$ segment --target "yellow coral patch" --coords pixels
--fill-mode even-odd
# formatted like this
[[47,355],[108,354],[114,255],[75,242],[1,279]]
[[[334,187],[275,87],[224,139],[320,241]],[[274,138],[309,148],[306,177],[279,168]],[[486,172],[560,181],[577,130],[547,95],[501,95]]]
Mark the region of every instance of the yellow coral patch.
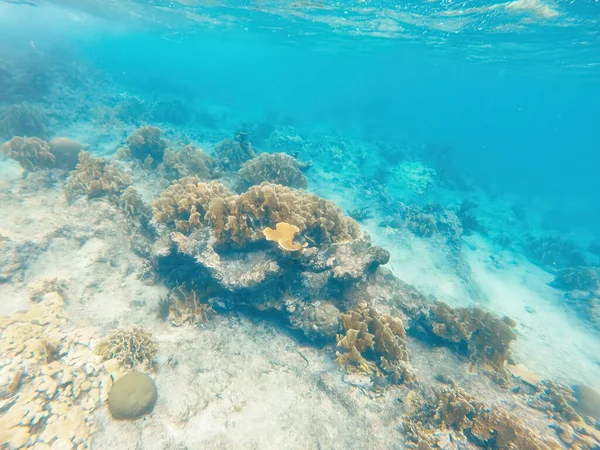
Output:
[[300,231],[298,227],[285,222],[281,222],[276,225],[275,231],[269,227],[265,228],[263,232],[267,240],[277,242],[282,249],[288,251],[298,251],[303,249],[307,245],[297,244],[293,242],[294,236]]

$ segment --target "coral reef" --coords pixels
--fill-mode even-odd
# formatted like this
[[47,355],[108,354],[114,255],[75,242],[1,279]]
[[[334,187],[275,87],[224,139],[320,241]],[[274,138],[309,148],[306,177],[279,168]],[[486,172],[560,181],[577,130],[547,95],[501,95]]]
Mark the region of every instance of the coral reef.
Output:
[[407,228],[413,233],[421,237],[431,237],[437,230],[435,217],[431,214],[417,213],[416,214],[412,214],[407,218],[406,223]]
[[241,188],[245,189],[253,185],[257,185],[266,182],[297,188],[306,188],[308,181],[300,169],[300,163],[294,158],[284,153],[263,153],[253,159],[246,161],[238,172],[241,179]]
[[600,288],[600,277],[598,268],[584,267],[573,267],[558,270],[552,283],[553,286],[559,289],[566,290],[571,290],[592,291]]
[[359,308],[341,316],[341,321],[345,334],[337,334],[337,344],[341,351],[337,351],[337,363],[348,370],[370,373],[378,373],[369,365],[368,360],[378,363],[381,368],[392,377],[394,383],[401,383],[413,381],[414,376],[408,361],[408,350],[406,344],[406,335],[403,323],[401,319],[387,315],[381,315],[363,303]]
[[17,136],[5,143],[0,149],[0,152],[12,159],[17,160],[25,170],[31,172],[43,169],[55,167],[55,157],[50,151],[50,146],[44,141],[35,137],[25,138]]
[[160,128],[149,126],[144,126],[137,129],[127,138],[128,152],[131,157],[142,161],[149,166],[154,166],[162,162],[165,151],[169,144],[167,140],[162,138],[163,132]]
[[307,337],[312,340],[327,340],[334,339],[340,330],[341,321],[340,320],[341,312],[332,301],[316,301],[297,309],[290,315],[290,322],[294,328],[302,330]]
[[37,137],[44,140],[47,136],[46,124],[47,120],[45,116],[39,111],[26,103],[21,104],[15,104],[0,112],[0,138],[8,139],[14,136]]
[[470,235],[474,232],[478,232],[483,234],[487,234],[487,229],[482,225],[474,214],[473,210],[477,208],[476,203],[471,200],[464,200],[457,211],[457,215],[461,222],[463,229],[464,234]]
[[347,215],[351,217],[358,222],[361,222],[369,219],[373,217],[372,212],[370,207],[361,207],[363,208],[359,208],[352,210],[347,211]]
[[117,380],[110,390],[107,402],[111,415],[114,419],[121,420],[127,419],[130,420],[136,419],[152,411],[157,399],[157,389],[154,380],[148,375],[140,372],[132,371],[126,374]]
[[452,442],[458,448],[467,447],[469,443],[479,448],[513,449],[526,450],[557,450],[562,447],[556,442],[551,440],[544,440],[522,422],[519,418],[508,413],[495,406],[487,405],[456,386],[451,386],[438,389],[427,398],[415,400],[416,407],[404,421],[404,434],[409,447],[422,450],[444,448]]
[[178,125],[182,125],[189,122],[192,118],[192,113],[189,107],[181,101],[175,99],[173,100],[161,100],[154,103],[150,112],[152,120],[158,122],[164,122]]
[[239,139],[233,139],[227,138],[216,144],[214,150],[224,169],[230,171],[236,171],[240,169],[245,162],[255,157],[256,156],[249,143],[245,141],[241,143]]
[[157,349],[156,341],[150,332],[141,327],[134,326],[128,329],[117,329],[112,332],[96,346],[95,351],[105,361],[113,359],[117,359],[123,367],[134,368],[141,364],[151,368]]
[[498,382],[503,383],[507,376],[506,364],[510,356],[510,343],[517,338],[512,329],[516,324],[509,318],[498,319],[492,314],[478,308],[452,308],[442,302],[437,302],[427,310],[423,312],[416,323],[427,331],[444,342],[456,345],[458,353],[466,353],[473,363],[490,370]]
[[79,152],[88,150],[89,146],[66,138],[59,137],[51,139],[48,143],[51,152],[55,158],[56,167],[66,170],[71,170],[75,168],[78,163]]
[[424,195],[433,184],[436,176],[436,171],[429,167],[418,161],[402,161],[392,172],[387,183],[390,190],[395,191],[403,191],[407,190],[411,193],[418,195]]
[[558,236],[546,236],[538,238],[529,237],[524,246],[525,253],[532,262],[544,268],[560,269],[581,266],[585,266],[585,258],[582,252],[576,246],[573,242]]
[[211,179],[218,178],[220,174],[220,170],[218,161],[205,153],[200,149],[191,144],[189,144],[178,150],[171,148],[166,149],[162,165],[162,169],[168,174],[171,179],[176,179],[191,176],[196,176],[202,179]]
[[250,243],[265,240],[264,229],[285,222],[298,228],[303,238],[313,245],[347,242],[362,236],[359,225],[352,219],[344,216],[341,211],[334,203],[303,191],[266,183],[251,188],[241,195],[230,195],[224,186],[217,182],[201,183],[197,178],[190,177],[174,182],[153,204],[154,222],[168,225],[177,230],[189,233],[192,229],[200,229],[209,224],[218,242],[222,244],[240,248]]
[[69,322],[64,313],[64,300],[57,292],[48,292],[29,311],[17,313],[10,317],[0,317],[0,399],[1,406],[0,425],[0,441],[6,449],[63,448],[67,449],[88,448],[95,429],[92,422],[93,411],[102,405],[107,396],[107,390],[110,380],[98,357],[90,350],[89,343],[93,335],[91,331],[80,329],[75,332],[67,332],[65,325]]
[[75,170],[71,172],[67,180],[66,188],[67,198],[71,201],[78,196],[86,196],[90,198],[106,195],[116,200],[131,183],[130,177],[105,159],[93,157],[89,152],[81,151],[79,154],[79,162]]

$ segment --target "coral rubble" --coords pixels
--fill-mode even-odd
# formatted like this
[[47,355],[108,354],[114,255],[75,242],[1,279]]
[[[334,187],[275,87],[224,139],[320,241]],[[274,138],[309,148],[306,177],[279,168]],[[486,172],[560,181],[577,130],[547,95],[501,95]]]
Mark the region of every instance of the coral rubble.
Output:
[[6,156],[19,162],[22,167],[27,171],[31,172],[43,169],[55,167],[56,158],[51,152],[48,143],[36,137],[22,137],[16,136],[7,142],[0,148],[0,152]]
[[306,188],[308,181],[300,169],[301,165],[295,158],[284,153],[263,153],[258,156],[245,162],[238,173],[242,181],[242,187],[245,188],[265,182],[296,188]]
[[10,318],[0,318],[0,435],[3,448],[14,449],[63,448],[67,449],[88,448],[95,430],[92,420],[92,412],[102,404],[108,393],[109,376],[99,359],[88,346],[92,335],[83,330],[67,331],[68,320],[64,315],[64,299],[57,292],[49,292],[28,311],[16,313]]

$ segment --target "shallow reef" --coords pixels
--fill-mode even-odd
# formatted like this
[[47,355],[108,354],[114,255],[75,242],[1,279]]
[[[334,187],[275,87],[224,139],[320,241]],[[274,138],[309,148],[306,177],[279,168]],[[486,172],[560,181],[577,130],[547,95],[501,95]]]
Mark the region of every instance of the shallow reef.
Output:
[[179,100],[175,99],[171,100],[159,100],[153,104],[150,110],[150,115],[153,121],[170,123],[176,125],[182,125],[191,121],[193,115],[191,109],[186,104]]

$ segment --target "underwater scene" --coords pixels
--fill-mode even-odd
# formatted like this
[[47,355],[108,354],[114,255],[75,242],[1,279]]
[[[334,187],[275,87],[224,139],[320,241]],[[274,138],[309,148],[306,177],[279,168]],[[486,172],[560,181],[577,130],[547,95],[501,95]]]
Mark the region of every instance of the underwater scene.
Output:
[[593,0],[374,1],[370,0],[0,0],[0,450],[388,449],[600,449],[600,3]]

